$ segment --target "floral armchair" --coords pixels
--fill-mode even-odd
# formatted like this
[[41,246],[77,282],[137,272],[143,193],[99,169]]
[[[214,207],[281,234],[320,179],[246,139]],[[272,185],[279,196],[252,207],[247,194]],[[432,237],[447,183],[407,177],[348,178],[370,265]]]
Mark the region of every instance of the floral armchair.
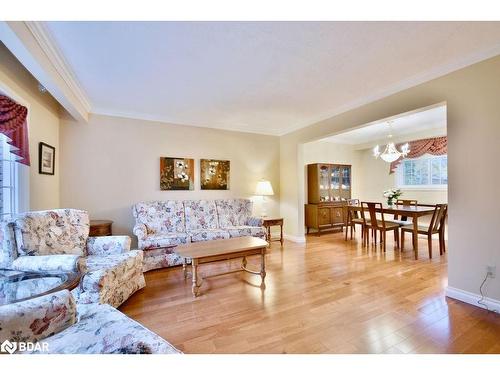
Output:
[[117,307],[136,291],[144,287],[145,282],[142,270],[143,253],[137,250],[130,251],[130,237],[124,236],[89,237],[89,217],[86,211],[71,209],[55,209],[57,210],[29,212],[18,215],[12,220],[2,223],[0,231],[0,238],[2,245],[0,249],[0,267],[26,271],[52,271],[81,272],[83,276],[79,287],[73,291],[79,303],[106,303]]
[[124,354],[128,353],[141,354],[157,353],[172,354],[180,353],[176,348],[162,338],[107,304],[76,304],[73,296],[67,289],[62,291],[16,303],[0,306],[0,343],[8,340],[14,345],[20,342],[40,343],[34,349],[35,353],[82,354]]

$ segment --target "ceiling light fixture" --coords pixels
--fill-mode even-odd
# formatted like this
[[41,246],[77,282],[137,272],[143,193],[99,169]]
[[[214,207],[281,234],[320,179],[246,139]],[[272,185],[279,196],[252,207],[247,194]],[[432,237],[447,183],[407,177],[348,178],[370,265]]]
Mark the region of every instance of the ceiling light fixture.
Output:
[[[404,158],[410,151],[408,142],[401,147],[401,151],[397,150],[396,146],[395,146],[394,142],[389,142],[385,147],[384,151],[380,152],[379,145],[376,145],[373,150],[373,154],[375,158],[379,157],[386,162],[390,163],[395,161],[400,158]],[[392,123],[388,121],[388,125],[390,129],[390,133],[388,137],[390,141],[392,138]]]

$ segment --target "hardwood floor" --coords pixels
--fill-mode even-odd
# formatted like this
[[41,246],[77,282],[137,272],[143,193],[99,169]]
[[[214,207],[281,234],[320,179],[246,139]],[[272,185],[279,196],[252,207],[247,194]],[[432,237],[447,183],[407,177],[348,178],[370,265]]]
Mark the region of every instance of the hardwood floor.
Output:
[[[362,248],[359,231],[356,240],[345,242],[341,233],[327,234],[320,237],[309,236],[306,244],[285,243],[284,249],[280,250],[279,244],[274,244],[266,257],[267,265],[266,290],[259,289],[260,277],[241,272],[206,279],[200,289],[201,296],[194,299],[191,293],[191,282],[183,279],[182,267],[146,272],[147,286],[129,299],[119,309],[166,339],[185,353],[500,353],[500,315],[444,297],[444,288],[447,283],[446,256],[435,255],[432,261],[428,259],[426,239],[422,238],[419,248],[419,260],[415,260],[410,249],[401,254],[393,249],[392,236],[388,236],[387,253],[383,254],[380,248]],[[199,271],[204,275],[228,271],[228,263],[203,265]],[[258,269],[259,257],[251,257],[248,266]],[[232,268],[238,268],[240,261],[231,261]],[[433,248],[438,248],[437,238]]]

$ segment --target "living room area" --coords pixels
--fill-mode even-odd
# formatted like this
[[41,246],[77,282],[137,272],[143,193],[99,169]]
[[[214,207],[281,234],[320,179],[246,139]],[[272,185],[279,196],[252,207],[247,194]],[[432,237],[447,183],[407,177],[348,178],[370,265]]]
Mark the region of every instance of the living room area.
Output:
[[487,354],[500,355],[500,286],[495,274],[499,259],[495,234],[499,223],[494,204],[497,181],[500,68],[500,23],[495,21],[151,21],[111,20],[0,21],[0,216],[0,354],[172,354],[161,361],[190,361],[177,354],[340,354],[400,354]]

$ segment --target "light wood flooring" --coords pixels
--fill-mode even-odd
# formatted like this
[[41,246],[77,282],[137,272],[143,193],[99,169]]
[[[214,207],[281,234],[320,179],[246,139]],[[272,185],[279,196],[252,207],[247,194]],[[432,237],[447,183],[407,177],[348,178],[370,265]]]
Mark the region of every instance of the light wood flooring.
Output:
[[[205,279],[197,299],[192,297],[190,280],[184,281],[181,267],[146,272],[147,287],[136,293],[119,309],[166,339],[185,353],[500,353],[500,315],[445,297],[444,289],[447,284],[447,256],[439,256],[437,239],[434,243],[435,254],[432,260],[428,258],[426,238],[419,241],[419,260],[415,261],[411,248],[402,254],[393,248],[392,236],[388,236],[387,253],[382,253],[380,247],[362,248],[358,230],[357,240],[345,242],[341,233],[325,234],[320,237],[308,236],[306,245],[286,241],[283,250],[275,242],[266,257],[267,265],[266,290],[259,289],[260,277],[241,272]],[[220,273],[239,266],[239,261],[235,260],[230,263],[204,265],[200,267],[201,275]],[[251,257],[248,265],[258,269],[259,257]]]

